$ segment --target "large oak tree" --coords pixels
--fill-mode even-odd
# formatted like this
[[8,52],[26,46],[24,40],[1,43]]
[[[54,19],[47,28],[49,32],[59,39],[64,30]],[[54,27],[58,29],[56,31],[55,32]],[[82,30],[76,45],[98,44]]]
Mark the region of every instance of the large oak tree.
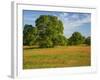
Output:
[[63,31],[64,29],[62,21],[57,18],[59,17],[47,15],[42,15],[36,20],[35,24],[36,23],[37,30],[38,34],[38,36],[37,40],[40,47],[54,47],[54,46],[62,44],[62,45],[66,44],[66,40],[64,36],[63,35]]

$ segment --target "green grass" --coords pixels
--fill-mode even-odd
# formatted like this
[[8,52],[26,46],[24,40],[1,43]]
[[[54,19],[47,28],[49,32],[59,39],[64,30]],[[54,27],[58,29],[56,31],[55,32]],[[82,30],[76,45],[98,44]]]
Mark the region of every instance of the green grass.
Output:
[[29,47],[27,50],[26,48],[22,50],[24,50],[24,52],[23,67],[24,69],[28,69],[41,68],[50,68],[65,67],[69,67],[84,66],[89,66],[91,65],[90,62],[91,64],[90,59],[90,47],[88,46],[71,46],[67,47],[61,47],[51,48],[35,49],[31,49],[33,48],[29,49]]

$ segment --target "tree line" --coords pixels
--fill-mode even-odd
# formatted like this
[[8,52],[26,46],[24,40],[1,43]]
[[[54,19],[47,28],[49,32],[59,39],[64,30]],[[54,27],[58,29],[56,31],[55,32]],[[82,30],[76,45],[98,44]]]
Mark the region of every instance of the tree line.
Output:
[[86,38],[79,32],[74,32],[71,37],[67,39],[64,35],[63,32],[64,29],[62,21],[57,18],[59,17],[48,15],[40,15],[40,17],[36,19],[35,23],[35,27],[31,25],[26,24],[25,26],[24,24],[23,35],[23,45],[32,46],[32,45],[36,45],[41,48],[48,48],[58,46],[74,45],[86,44],[89,45],[91,44],[91,38],[90,36]]

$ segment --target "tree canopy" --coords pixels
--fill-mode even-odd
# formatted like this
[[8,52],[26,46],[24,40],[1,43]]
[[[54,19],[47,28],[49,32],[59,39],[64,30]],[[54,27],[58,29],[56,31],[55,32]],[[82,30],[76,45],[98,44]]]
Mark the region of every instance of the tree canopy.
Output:
[[38,42],[40,47],[54,47],[55,45],[66,44],[65,37],[63,35],[63,31],[64,29],[62,21],[60,20],[55,16],[45,15],[41,15],[36,21],[36,25],[38,34],[38,38],[36,39],[40,42]]
[[90,36],[85,39],[85,44],[90,45],[91,45],[91,37]]
[[84,43],[85,37],[84,38],[80,32],[74,32],[70,38],[69,39],[69,44],[72,45],[78,45]]
[[85,44],[90,45],[91,43],[91,38],[90,36],[86,38],[79,32],[74,32],[70,38],[68,39],[64,36],[63,32],[64,28],[62,21],[57,18],[59,17],[48,15],[40,15],[39,18],[36,19],[35,23],[35,27],[31,26],[33,25],[27,25],[29,24],[24,25],[23,34],[23,45],[29,45],[27,46],[36,45],[42,48],[46,48],[58,46],[74,45]]
[[31,25],[25,25],[23,31],[23,44],[25,45],[29,45],[29,46],[34,44],[36,40],[37,33],[37,29]]

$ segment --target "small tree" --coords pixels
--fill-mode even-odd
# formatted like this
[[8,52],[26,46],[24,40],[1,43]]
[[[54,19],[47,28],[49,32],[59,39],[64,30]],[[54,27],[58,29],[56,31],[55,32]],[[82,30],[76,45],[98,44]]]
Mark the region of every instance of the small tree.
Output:
[[68,40],[69,45],[78,45],[84,43],[84,38],[81,34],[80,32],[74,32],[70,38]]
[[31,25],[25,25],[23,31],[23,45],[27,45],[31,46],[31,45],[35,44],[37,32],[37,29]]

